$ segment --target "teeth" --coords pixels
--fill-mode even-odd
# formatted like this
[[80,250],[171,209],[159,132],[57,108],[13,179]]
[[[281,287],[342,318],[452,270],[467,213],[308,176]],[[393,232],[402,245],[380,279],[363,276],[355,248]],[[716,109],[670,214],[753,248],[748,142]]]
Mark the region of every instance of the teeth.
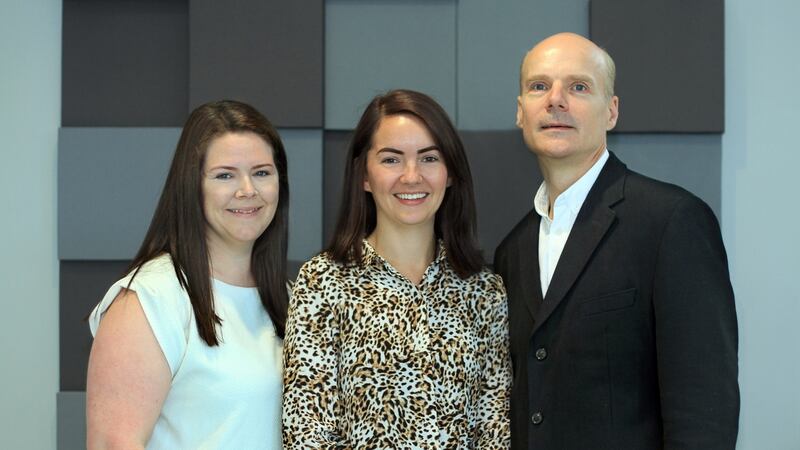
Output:
[[423,198],[427,196],[429,194],[425,193],[415,193],[411,194],[396,194],[397,197],[401,199],[410,200],[414,200]]
[[250,214],[255,212],[260,208],[253,208],[251,209],[231,209],[230,211],[234,212],[232,213],[246,214]]

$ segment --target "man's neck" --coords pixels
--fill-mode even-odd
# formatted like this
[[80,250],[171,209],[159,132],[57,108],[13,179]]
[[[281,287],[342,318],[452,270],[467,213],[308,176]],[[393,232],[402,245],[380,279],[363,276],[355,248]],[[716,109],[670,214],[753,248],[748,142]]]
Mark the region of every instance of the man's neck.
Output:
[[551,219],[553,218],[553,207],[556,199],[589,171],[595,163],[599,160],[606,148],[605,144],[590,156],[577,160],[573,158],[558,158],[538,157],[539,165],[547,188],[548,198],[548,214]]

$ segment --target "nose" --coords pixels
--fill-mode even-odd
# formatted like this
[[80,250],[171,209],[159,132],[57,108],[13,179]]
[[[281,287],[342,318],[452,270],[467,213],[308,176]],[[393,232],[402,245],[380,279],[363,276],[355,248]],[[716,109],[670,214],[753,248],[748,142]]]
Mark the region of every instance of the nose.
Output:
[[564,94],[563,85],[559,82],[555,82],[552,87],[548,93],[548,109],[557,108],[561,110],[568,110],[568,105],[566,97]]
[[403,173],[400,181],[406,184],[415,184],[421,182],[421,175],[416,161],[412,160],[406,163],[404,167]]
[[242,180],[236,192],[236,198],[247,198],[255,196],[257,192],[251,178],[248,176],[244,176],[240,178]]

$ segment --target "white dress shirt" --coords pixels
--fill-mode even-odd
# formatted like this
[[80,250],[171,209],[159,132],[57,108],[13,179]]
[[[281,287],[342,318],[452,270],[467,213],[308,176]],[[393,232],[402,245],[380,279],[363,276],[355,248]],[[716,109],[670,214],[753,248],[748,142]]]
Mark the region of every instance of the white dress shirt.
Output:
[[607,149],[605,149],[599,159],[586,173],[555,199],[553,209],[553,220],[549,216],[549,196],[546,183],[542,182],[535,196],[534,202],[535,210],[542,218],[540,222],[538,256],[539,260],[541,288],[543,297],[545,296],[559,260],[577,216],[590,190],[609,156]]

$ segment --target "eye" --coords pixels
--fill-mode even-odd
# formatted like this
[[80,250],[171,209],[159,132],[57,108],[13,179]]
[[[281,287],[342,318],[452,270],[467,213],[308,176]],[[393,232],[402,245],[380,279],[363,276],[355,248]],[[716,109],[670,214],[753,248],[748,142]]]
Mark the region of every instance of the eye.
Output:
[[271,175],[271,172],[268,170],[263,169],[256,171],[254,174],[254,176],[259,177],[265,177]]
[[227,172],[220,172],[214,176],[214,179],[225,180],[231,179],[233,176],[231,173]]
[[535,91],[543,91],[547,89],[547,85],[545,83],[541,82],[534,82],[530,84],[530,90]]
[[399,159],[396,157],[392,156],[388,156],[383,158],[382,158],[380,162],[383,164],[394,164],[399,162]]
[[574,90],[580,92],[585,92],[589,91],[589,87],[584,83],[576,83],[573,87]]
[[435,154],[422,155],[421,162],[431,163],[434,162],[438,162],[440,159],[439,155]]

